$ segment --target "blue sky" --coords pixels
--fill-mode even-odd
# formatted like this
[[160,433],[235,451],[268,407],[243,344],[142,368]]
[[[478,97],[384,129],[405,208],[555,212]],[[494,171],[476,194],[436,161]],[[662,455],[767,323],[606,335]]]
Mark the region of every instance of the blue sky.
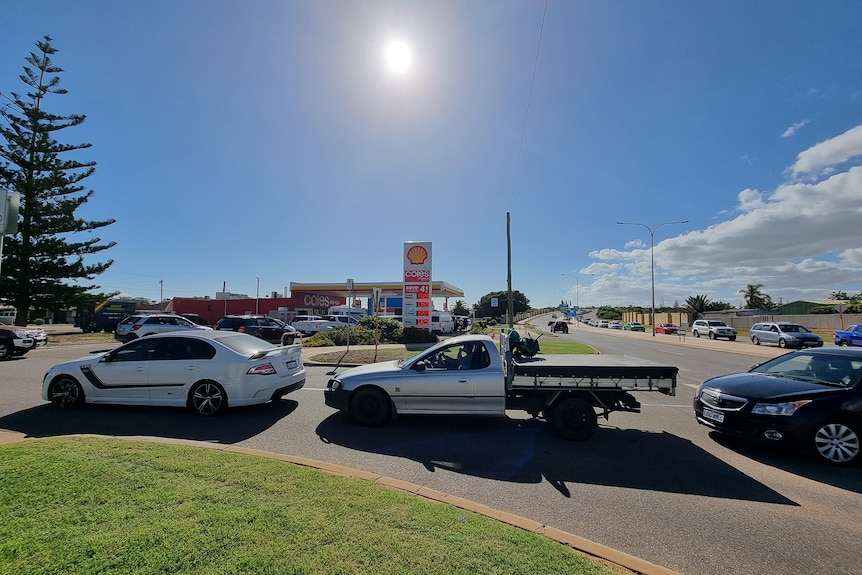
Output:
[[[18,77],[35,42],[50,34],[66,95],[51,97],[44,103],[49,112],[87,114],[84,125],[58,133],[62,142],[93,144],[82,156],[98,163],[96,174],[84,182],[96,193],[78,214],[89,219],[117,218],[97,235],[118,245],[96,259],[117,262],[97,280],[103,290],[150,298],[212,296],[226,283],[228,291],[248,294],[282,292],[290,282],[399,281],[404,241],[433,241],[434,278],[461,287],[469,305],[488,292],[507,289],[506,213],[511,213],[513,286],[538,307],[565,300],[584,305],[650,305],[650,231],[655,230],[655,304],[668,306],[697,294],[739,305],[746,284],[757,284],[776,301],[827,298],[834,291],[862,292],[862,4],[842,1],[570,1],[542,0],[420,1],[31,0],[5,3],[0,21],[0,93],[25,91]],[[403,74],[389,70],[382,54],[392,38],[409,45],[413,65]]]

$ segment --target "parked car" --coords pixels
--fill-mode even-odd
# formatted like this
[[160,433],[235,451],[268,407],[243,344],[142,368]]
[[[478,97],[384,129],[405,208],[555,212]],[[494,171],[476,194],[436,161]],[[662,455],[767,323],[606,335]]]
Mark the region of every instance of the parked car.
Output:
[[692,325],[691,332],[697,338],[706,335],[709,339],[726,338],[730,341],[735,341],[737,336],[737,330],[727,325],[725,322],[717,320],[696,320]]
[[149,315],[131,315],[122,320],[117,326],[114,335],[115,339],[123,343],[142,337],[165,332],[187,330],[211,330],[212,328],[200,326],[181,316],[174,314],[151,314]]
[[698,422],[720,433],[748,438],[761,442],[797,446],[814,452],[826,462],[837,464],[858,463],[862,433],[862,349],[822,348],[790,352],[759,365],[746,372],[720,376],[706,380],[698,387],[694,400],[694,412]]
[[612,329],[622,329],[622,322],[619,320],[614,320],[609,322],[609,328]]
[[678,332],[678,327],[671,323],[662,323],[655,326],[655,333],[674,334]]
[[19,327],[0,325],[0,361],[9,359],[14,356],[22,356],[35,347],[35,342],[29,331],[23,328]]
[[607,320],[598,320],[597,325],[597,327],[602,328],[609,328],[609,321]]
[[222,317],[216,324],[215,329],[221,331],[234,331],[249,334],[274,344],[281,345],[292,345],[300,335],[295,328],[277,319],[262,315],[230,315]]
[[755,345],[766,344],[774,344],[782,348],[789,347],[822,347],[824,343],[820,336],[812,332],[802,325],[784,322],[761,322],[753,325],[750,330],[750,339]]
[[625,330],[639,332],[645,332],[645,326],[638,322],[628,322],[623,325],[623,329]]
[[41,347],[47,345],[48,339],[47,334],[43,328],[39,327],[29,327],[25,329],[30,333],[34,341],[34,347]]
[[561,332],[567,334],[569,331],[569,327],[566,321],[556,321],[552,323],[552,332],[554,333]]
[[43,379],[42,398],[60,409],[72,409],[87,403],[188,407],[201,415],[215,415],[228,408],[262,403],[279,398],[304,386],[306,371],[302,363],[300,346],[279,347],[247,334],[206,330],[187,330],[182,332],[162,333],[134,340],[112,350],[57,364],[49,369]]
[[198,325],[212,327],[210,321],[196,313],[182,313],[181,316],[189,320]]

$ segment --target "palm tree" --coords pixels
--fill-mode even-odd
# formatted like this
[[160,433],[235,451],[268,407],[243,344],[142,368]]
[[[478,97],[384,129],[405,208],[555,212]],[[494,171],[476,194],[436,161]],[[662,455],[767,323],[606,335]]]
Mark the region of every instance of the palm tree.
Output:
[[748,284],[745,289],[741,289],[738,293],[742,294],[746,302],[746,309],[762,309],[766,306],[768,297],[759,289],[763,287],[763,284]]
[[694,320],[698,319],[703,312],[707,311],[710,307],[712,302],[706,295],[697,295],[695,296],[691,296],[687,298],[685,307],[683,309],[688,313],[688,323],[692,324]]

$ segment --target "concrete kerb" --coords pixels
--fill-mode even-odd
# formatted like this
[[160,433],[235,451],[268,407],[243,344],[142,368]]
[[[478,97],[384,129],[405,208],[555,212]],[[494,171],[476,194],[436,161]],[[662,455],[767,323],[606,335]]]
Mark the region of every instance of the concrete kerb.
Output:
[[[201,441],[147,436],[109,436],[94,434],[74,434],[65,437],[113,439],[159,443],[218,450],[233,453],[276,460],[318,470],[334,476],[371,481],[386,487],[476,513],[546,537],[565,545],[578,552],[621,567],[641,575],[680,575],[679,573],[581,537],[517,515],[495,509],[488,506],[413,483],[339,465],[306,458],[231,445],[224,445]],[[0,446],[25,441],[37,441],[41,438],[31,438],[22,433],[0,430]]]

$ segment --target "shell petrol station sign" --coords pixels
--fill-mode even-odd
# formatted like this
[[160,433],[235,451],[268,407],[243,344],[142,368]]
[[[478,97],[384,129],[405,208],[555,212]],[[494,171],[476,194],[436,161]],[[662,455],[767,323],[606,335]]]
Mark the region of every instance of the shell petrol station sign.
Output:
[[431,242],[404,242],[403,304],[402,313],[403,326],[431,330],[432,290],[432,271]]

